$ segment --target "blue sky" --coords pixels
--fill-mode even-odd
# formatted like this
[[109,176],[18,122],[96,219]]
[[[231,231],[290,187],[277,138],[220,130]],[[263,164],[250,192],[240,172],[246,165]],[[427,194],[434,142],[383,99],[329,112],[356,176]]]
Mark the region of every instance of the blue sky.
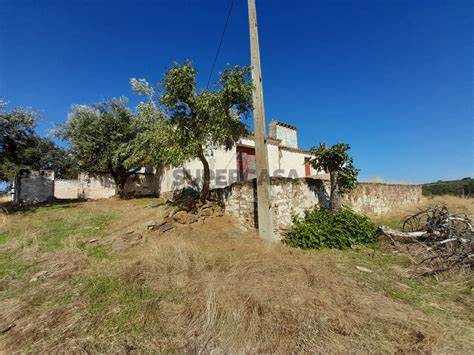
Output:
[[[469,0],[292,0],[257,0],[266,114],[267,121],[278,119],[298,126],[300,146],[306,148],[325,142],[330,144],[342,141],[351,144],[355,163],[361,170],[360,178],[382,177],[388,181],[421,182],[474,176],[473,69],[473,2]],[[34,107],[44,115],[37,132],[44,134],[57,123],[65,121],[70,105],[91,103],[117,96],[128,96],[132,106],[138,101],[129,88],[129,78],[136,77],[158,82],[167,68],[175,61],[191,59],[199,71],[199,84],[205,87],[231,0],[139,0],[135,1],[79,0],[0,0],[0,95],[14,105]],[[236,0],[213,78],[226,63],[246,65],[250,62],[246,0]]]

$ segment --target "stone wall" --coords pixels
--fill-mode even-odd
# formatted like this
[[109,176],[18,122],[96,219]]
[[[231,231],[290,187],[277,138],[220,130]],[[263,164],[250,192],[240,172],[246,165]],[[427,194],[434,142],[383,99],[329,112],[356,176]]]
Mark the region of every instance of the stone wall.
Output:
[[357,212],[365,214],[371,214],[378,215],[387,213],[397,207],[415,204],[421,202],[422,196],[422,189],[421,185],[408,185],[396,184],[374,183],[359,183],[356,189],[349,194],[344,196],[344,203],[349,206]]
[[15,186],[14,203],[24,205],[40,203],[45,202],[53,198],[54,194],[54,171],[47,170],[33,171],[22,170],[15,180]]
[[79,185],[78,180],[66,180],[60,179],[54,181],[54,197],[58,199],[77,199],[78,197],[78,189]]
[[[277,239],[282,239],[290,226],[294,215],[301,215],[303,211],[316,205],[329,206],[329,185],[328,181],[310,178],[293,179],[285,178],[271,178],[271,191],[274,233]],[[420,202],[422,197],[421,186],[409,185],[396,185],[372,183],[360,183],[354,191],[344,197],[344,204],[357,212],[376,215],[388,212],[395,208]],[[219,200],[225,207],[226,213],[236,217],[243,223],[249,226],[256,227],[256,191],[255,180],[235,183],[230,186],[212,191],[213,197]]]
[[[107,174],[96,174],[80,173],[78,179],[78,197],[82,199],[99,199],[110,198],[116,194],[116,185],[111,175]],[[160,186],[159,176],[155,174],[143,173],[139,173],[135,174],[131,174],[127,179],[124,189],[125,193],[130,196],[143,196],[158,195]]]
[[127,179],[124,189],[126,194],[132,196],[147,196],[158,195],[160,191],[160,176],[156,174],[148,173],[142,173],[140,174],[136,174],[130,175]]
[[[15,190],[14,203],[21,204],[33,204],[45,202],[53,198],[62,199],[99,199],[110,198],[116,194],[116,186],[112,177],[108,174],[97,174],[79,173],[77,180],[55,180],[54,172],[49,170],[35,171],[25,171],[18,175],[15,181]],[[130,196],[157,196],[160,192],[160,176],[156,174],[146,173],[136,173],[128,176],[125,186],[125,193]]]
[[110,175],[106,174],[96,174],[92,175],[87,173],[80,173],[78,177],[78,198],[83,199],[103,199],[111,197],[115,195],[116,188],[115,183],[113,179]]

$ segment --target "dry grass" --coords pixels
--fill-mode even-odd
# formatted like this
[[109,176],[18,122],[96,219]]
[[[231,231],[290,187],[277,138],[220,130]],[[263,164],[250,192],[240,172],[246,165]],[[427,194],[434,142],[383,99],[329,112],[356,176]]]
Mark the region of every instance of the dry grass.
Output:
[[439,205],[446,205],[451,213],[460,213],[465,214],[469,217],[474,220],[474,198],[464,198],[452,196],[436,196],[434,197],[424,197],[421,203],[417,205],[409,206],[398,209],[395,211],[379,216],[371,216],[373,220],[381,224],[385,224],[393,227],[397,226],[402,219],[406,216],[417,212],[422,209]]
[[[17,326],[0,337],[0,345],[5,351],[156,352],[243,352],[247,353],[266,352],[467,352],[474,348],[471,275],[458,275],[450,281],[412,280],[404,277],[407,259],[378,250],[373,257],[357,251],[335,251],[305,252],[276,244],[268,244],[258,239],[254,231],[239,235],[231,218],[225,217],[187,226],[160,237],[148,233],[145,242],[120,254],[113,253],[105,242],[126,231],[142,231],[144,223],[162,214],[162,208],[145,208],[141,201],[101,201],[90,203],[48,207],[12,217],[1,233],[6,236],[0,244],[0,325],[14,321]],[[103,240],[103,253],[90,252],[98,247],[84,246],[83,241],[93,237]],[[355,269],[355,265],[364,266],[376,272],[363,273]]]

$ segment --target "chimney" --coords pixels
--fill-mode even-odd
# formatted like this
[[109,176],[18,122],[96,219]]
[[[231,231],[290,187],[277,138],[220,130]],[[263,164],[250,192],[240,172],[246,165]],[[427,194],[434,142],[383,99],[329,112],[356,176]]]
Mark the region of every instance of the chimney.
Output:
[[272,120],[269,125],[269,137],[281,140],[281,146],[289,147],[294,148],[298,148],[297,137],[297,129],[296,127],[276,120]]

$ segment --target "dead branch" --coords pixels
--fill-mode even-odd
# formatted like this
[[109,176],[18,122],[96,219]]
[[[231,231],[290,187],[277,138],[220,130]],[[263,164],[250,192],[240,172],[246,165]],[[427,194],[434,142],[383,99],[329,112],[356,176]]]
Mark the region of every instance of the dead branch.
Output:
[[424,269],[417,274],[428,276],[458,268],[474,269],[474,229],[470,219],[465,215],[450,214],[446,206],[435,206],[406,217],[401,222],[402,230],[395,229],[385,226],[380,226],[378,230],[378,236],[387,236],[391,242],[392,246],[398,250],[409,254],[410,258],[415,261],[415,267],[423,265]]

